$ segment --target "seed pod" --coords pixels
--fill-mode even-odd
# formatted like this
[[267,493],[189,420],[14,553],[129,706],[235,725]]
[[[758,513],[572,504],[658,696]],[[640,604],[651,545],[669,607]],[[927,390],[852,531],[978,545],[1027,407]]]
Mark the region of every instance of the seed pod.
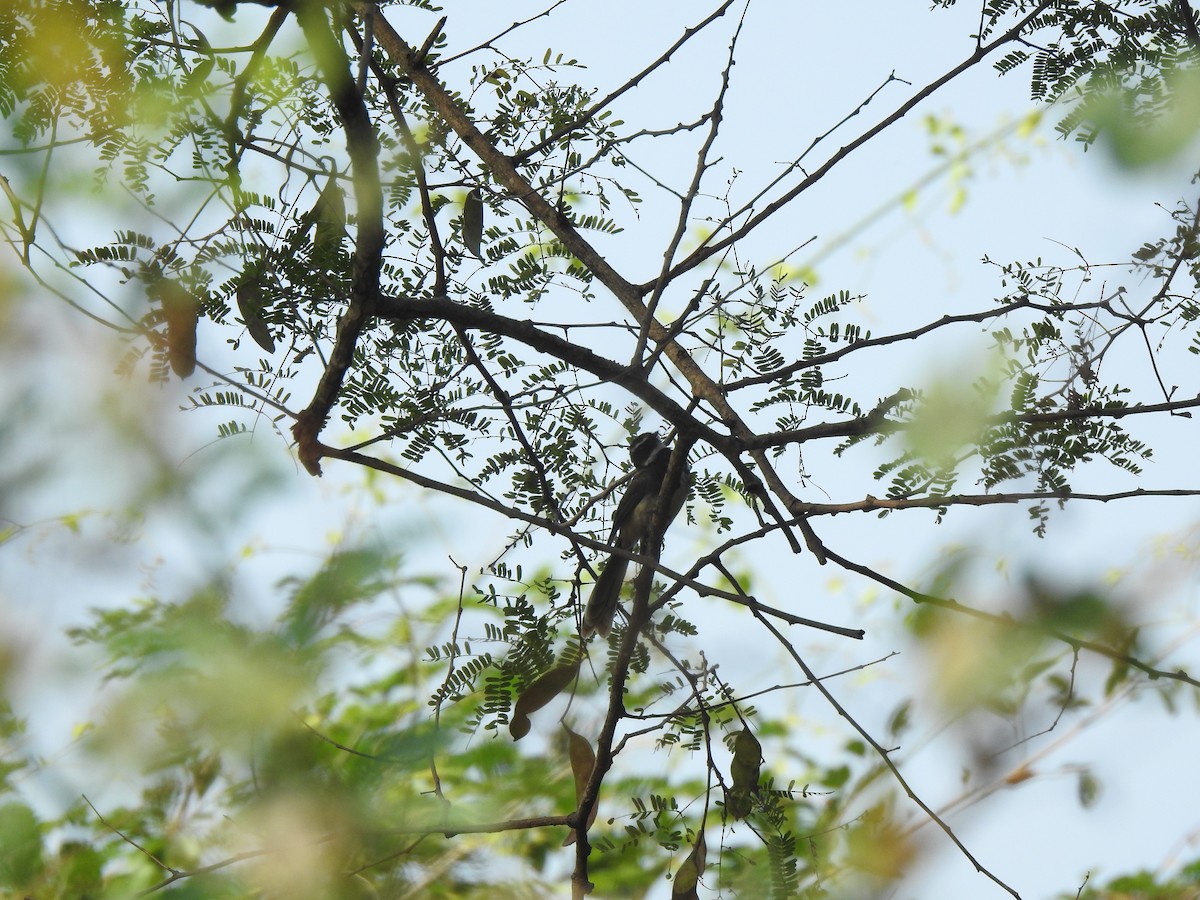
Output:
[[731,768],[734,789],[752,792],[757,789],[761,769],[762,757],[761,745],[749,729],[744,729],[736,735],[734,742],[734,752]]
[[517,698],[510,723],[510,733],[514,740],[519,740],[529,732],[530,728],[529,716],[555,698],[558,694],[572,683],[579,669],[581,657],[577,657],[569,661],[563,662],[539,676],[524,689]]
[[726,809],[733,818],[741,819],[748,815],[752,807],[752,798],[756,794],[761,770],[762,758],[761,745],[749,729],[742,729],[733,739],[733,757],[730,769],[733,785],[726,793],[725,798]]
[[274,338],[263,316],[266,303],[263,294],[267,282],[261,271],[255,268],[247,271],[236,291],[238,307],[249,334],[258,345],[268,352],[274,352],[275,348]]
[[482,198],[477,188],[468,192],[464,204],[462,218],[462,237],[464,244],[473,255],[481,259],[481,243],[483,231],[484,209]]
[[725,806],[727,811],[732,818],[739,820],[748,816],[752,808],[752,800],[749,793],[736,790],[730,790],[725,792]]
[[672,882],[672,900],[698,900],[698,893],[697,889],[699,877],[703,873],[706,863],[706,848],[704,835],[702,830],[697,836],[696,841],[691,852],[677,870]]
[[339,183],[336,169],[333,169],[313,211],[316,227],[313,240],[315,254],[320,258],[328,257],[338,250],[346,236],[346,217],[345,194]]
[[192,70],[185,78],[181,92],[186,96],[202,94],[205,83],[214,69],[215,59],[211,46],[203,33],[196,31],[196,51],[202,55]]
[[[563,728],[567,732],[568,742],[568,753],[574,779],[577,807],[583,798],[595,767],[596,757],[592,744],[584,737],[574,732],[564,724]],[[573,827],[563,842],[562,847],[574,844],[577,838],[576,831]],[[587,823],[588,829],[593,824],[597,815],[599,804],[597,803],[592,806]]]
[[151,286],[149,294],[161,302],[167,330],[166,336],[168,360],[172,369],[179,378],[187,378],[194,372],[196,363],[196,336],[200,307],[199,301],[175,279],[162,278]]

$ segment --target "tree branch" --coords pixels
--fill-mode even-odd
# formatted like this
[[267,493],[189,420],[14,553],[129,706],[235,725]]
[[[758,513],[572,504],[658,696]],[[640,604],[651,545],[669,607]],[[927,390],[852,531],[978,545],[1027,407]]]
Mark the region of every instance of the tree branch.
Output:
[[521,165],[537,154],[547,149],[591,120],[621,96],[636,86],[657,69],[666,64],[677,51],[709,25],[724,15],[735,0],[726,0],[712,14],[695,26],[685,29],[683,35],[664,53],[615,90],[590,107],[574,119],[561,126],[545,138],[509,158],[514,167]]
[[878,498],[868,495],[864,500],[841,503],[805,503],[805,512],[811,516],[821,516],[855,512],[873,512],[883,510],[936,509],[948,506],[984,506],[1010,504],[1032,501],[1041,502],[1092,501],[1104,503],[1133,498],[1200,496],[1200,489],[1138,489],[1108,493],[1093,493],[1077,492],[1063,493],[1040,491],[965,495],[952,495],[906,498]]
[[292,430],[300,460],[310,474],[320,475],[320,456],[317,439],[326,422],[351,365],[359,337],[371,317],[379,291],[383,249],[386,238],[383,221],[383,195],[378,166],[379,143],[365,101],[357,90],[350,62],[328,21],[325,4],[317,0],[297,0],[294,6],[298,20],[311,47],[345,131],[355,191],[358,224],[349,305],[339,321],[333,349],[309,406],[299,414]]
[[[676,341],[668,340],[669,331],[649,315],[641,297],[643,292],[623,277],[579,233],[562,211],[550,205],[485,137],[452,97],[384,18],[379,16],[376,23],[376,35],[379,43],[449,125],[488,168],[495,179],[563,242],[564,246],[610,290],[639,326],[648,328],[649,338],[657,343],[666,343],[666,355],[689,383],[696,399],[710,404],[737,438],[743,439],[752,433],[726,399],[721,389]],[[788,506],[798,501],[774,472],[766,453],[756,452],[751,454],[771,490]],[[738,456],[738,447],[718,442],[718,446],[746,483],[759,480]],[[805,522],[800,527],[808,546],[819,560],[823,560],[820,541]],[[673,422],[683,435],[710,440],[693,422]],[[781,523],[785,520],[766,494],[761,497],[768,514]],[[800,548],[788,528],[784,533],[796,553]],[[365,4],[358,0],[354,8],[363,9]]]
[[[1018,38],[1026,26],[1052,4],[1048,1],[1040,3],[1014,26],[987,46],[978,47],[968,58],[924,88],[882,121],[842,147],[825,163],[741,226],[733,230],[724,238],[709,244],[703,244],[670,271],[669,277],[674,278],[696,267],[716,253],[743,238],[831,171],[842,160],[902,118],[932,94],[980,62],[995,49]],[[732,220],[726,219],[713,230],[714,235]],[[653,285],[640,286],[643,294]]]
[[[880,745],[869,732],[837,700],[829,689],[813,672],[782,634],[766,619],[756,612],[755,616],[776,638],[802,670],[806,676],[838,714],[847,721],[863,740],[871,746],[897,782],[913,802],[917,804],[930,820],[937,824],[978,872],[982,873],[1010,894],[1020,900],[1020,895],[1012,888],[979,862],[942,818],[914,791],[891,758],[891,752]],[[831,553],[830,558],[838,559]]]
[[1032,623],[1018,621],[1010,616],[993,614],[964,605],[953,599],[939,597],[914,590],[866,566],[848,560],[830,551],[830,558],[845,569],[856,572],[917,602],[960,613],[1007,628],[1021,628],[1045,635],[1078,650],[1085,650],[1142,671],[1152,679],[1160,678],[1174,680],[1200,688],[1200,679],[1194,678],[1182,669],[1172,672],[1156,668],[1134,657],[1099,643],[1075,637],[1057,629]]

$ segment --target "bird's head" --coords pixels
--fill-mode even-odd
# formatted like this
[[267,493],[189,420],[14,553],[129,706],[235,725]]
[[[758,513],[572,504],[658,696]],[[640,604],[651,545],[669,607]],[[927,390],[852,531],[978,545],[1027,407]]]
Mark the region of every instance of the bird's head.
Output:
[[637,468],[645,467],[663,445],[657,433],[653,432],[643,432],[632,438],[629,444],[629,454],[631,463]]

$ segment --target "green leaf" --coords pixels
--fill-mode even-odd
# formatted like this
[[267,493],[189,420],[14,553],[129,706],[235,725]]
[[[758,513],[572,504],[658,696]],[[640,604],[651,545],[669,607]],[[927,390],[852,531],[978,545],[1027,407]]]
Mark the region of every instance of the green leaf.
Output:
[[0,807],[0,886],[19,888],[26,885],[40,873],[43,867],[41,829],[37,818],[31,809],[24,804],[13,802]]
[[1100,782],[1090,771],[1085,770],[1079,773],[1077,789],[1079,801],[1082,807],[1089,808],[1093,806],[1098,798],[1101,790]]

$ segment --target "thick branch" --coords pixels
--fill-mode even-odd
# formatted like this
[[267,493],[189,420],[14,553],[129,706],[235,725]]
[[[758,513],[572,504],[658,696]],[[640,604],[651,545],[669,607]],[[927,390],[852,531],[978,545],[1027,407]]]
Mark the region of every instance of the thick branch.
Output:
[[[839,422],[822,423],[804,428],[752,436],[743,444],[749,449],[775,447],[821,439],[849,437],[874,433],[886,426],[889,430],[898,431],[909,427],[910,423],[886,419],[886,412],[897,403],[911,398],[911,393],[903,389],[879,404],[867,415]],[[1052,425],[1070,421],[1086,421],[1096,419],[1121,419],[1129,416],[1168,412],[1177,415],[1180,411],[1200,407],[1200,396],[1191,399],[1151,404],[1140,404],[1128,406],[1087,406],[1077,409],[1062,409],[1049,412],[1027,413],[1001,413],[984,420],[988,426],[1011,424]],[[788,508],[803,509],[803,503]]]
[[301,0],[295,4],[296,15],[315,56],[346,134],[355,191],[358,223],[349,305],[339,322],[332,352],[309,406],[299,414],[293,429],[301,462],[311,474],[320,475],[320,457],[317,441],[352,363],[357,342],[370,317],[378,294],[385,234],[383,220],[383,195],[378,166],[379,145],[367,107],[356,86],[349,60],[328,21],[325,4],[315,0]]
[[1200,48],[1200,30],[1197,29],[1195,18],[1195,14],[1187,0],[1175,0],[1175,4],[1185,33],[1192,46],[1196,48]]
[[[651,341],[665,345],[665,355],[687,380],[696,399],[710,404],[739,440],[747,439],[752,433],[726,399],[722,390],[672,337],[671,332],[650,316],[641,298],[644,292],[622,276],[585,240],[562,212],[548,203],[516,169],[508,158],[491,144],[421,60],[383,17],[376,20],[376,34],[380,44],[450,126],[489,169],[493,177],[562,241],[567,250],[592,272],[614,295],[639,326],[646,329]],[[789,507],[797,501],[774,471],[766,454],[761,452],[751,453],[770,489]],[[716,444],[746,483],[759,480],[738,456],[738,446]],[[820,542],[804,522],[801,526],[808,546],[823,561]],[[694,423],[674,423],[684,436],[709,438],[701,434]],[[766,494],[761,497],[767,512],[779,522],[785,521]],[[785,532],[795,551],[800,550],[789,530]],[[354,7],[364,12],[368,4],[359,0]]]
[[[615,271],[601,255],[582,237],[562,212],[545,200],[527,180],[523,178],[510,161],[488,140],[425,64],[382,15],[376,19],[376,37],[380,45],[454,131],[488,168],[492,176],[519,202],[552,231],[564,244],[598,279],[624,302],[626,298],[634,298],[639,309],[638,322],[642,320],[644,310],[632,285]],[[370,4],[360,0],[353,5],[361,13],[365,13]]]
[[586,347],[543,331],[528,320],[518,320],[484,309],[461,304],[445,297],[417,299],[383,297],[376,310],[380,317],[397,321],[427,318],[439,319],[456,326],[503,335],[579,368],[628,391],[660,415],[681,433],[694,435],[725,453],[737,453],[737,448],[728,437],[699,422],[684,408],[649,383],[635,370],[599,355]]
[[898,404],[911,400],[913,396],[909,390],[902,389],[882,400],[867,414],[847,421],[822,423],[804,428],[753,436],[748,443],[749,447],[760,449],[794,443],[801,443],[811,440],[835,437],[846,437],[874,433],[886,424],[894,428],[903,425],[886,418],[888,413]]

